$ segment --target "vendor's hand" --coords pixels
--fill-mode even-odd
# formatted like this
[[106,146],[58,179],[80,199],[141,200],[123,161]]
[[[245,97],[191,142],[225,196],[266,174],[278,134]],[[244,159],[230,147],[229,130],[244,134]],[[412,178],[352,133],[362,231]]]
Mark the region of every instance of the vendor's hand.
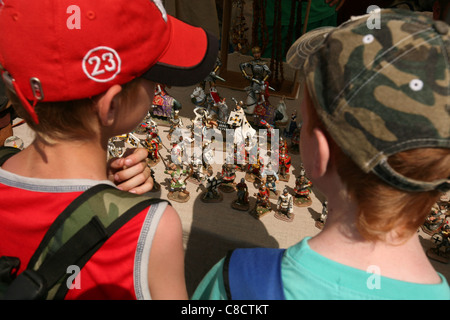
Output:
[[331,7],[337,4],[336,8],[334,9],[337,11],[342,7],[345,2],[345,0],[325,0],[325,3],[329,4],[330,8]]
[[153,180],[151,176],[151,170],[147,165],[146,160],[148,153],[146,149],[142,148],[135,148],[131,149],[127,149],[122,158],[113,158],[108,161],[108,179],[115,183],[118,188],[122,190],[138,194],[142,194],[150,191],[153,187]]

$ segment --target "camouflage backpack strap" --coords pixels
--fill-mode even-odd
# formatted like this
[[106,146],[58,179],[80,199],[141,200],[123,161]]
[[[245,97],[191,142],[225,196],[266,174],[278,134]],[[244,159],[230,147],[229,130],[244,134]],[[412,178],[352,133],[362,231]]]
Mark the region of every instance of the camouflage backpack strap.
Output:
[[[80,270],[109,237],[122,226],[148,206],[165,200],[152,198],[121,191],[109,185],[101,184],[87,190],[73,202],[59,215],[46,234],[31,259],[25,271],[16,278],[22,282],[20,289],[10,292],[9,299],[63,299],[70,287],[66,283],[68,278],[73,275],[67,271],[69,266],[77,266]],[[33,297],[23,297],[24,285],[31,289],[29,291]]]
[[20,149],[12,147],[1,146],[0,149],[0,166],[3,165],[4,162],[12,156],[21,151]]

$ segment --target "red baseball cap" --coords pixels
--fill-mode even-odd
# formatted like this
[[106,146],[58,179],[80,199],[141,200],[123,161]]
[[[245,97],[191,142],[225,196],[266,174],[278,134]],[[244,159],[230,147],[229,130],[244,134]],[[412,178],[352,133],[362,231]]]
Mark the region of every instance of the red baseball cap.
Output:
[[3,79],[16,93],[36,120],[34,110],[27,101],[65,101],[92,97],[105,91],[114,84],[124,84],[137,77],[142,77],[152,81],[174,86],[188,86],[201,82],[211,71],[215,64],[218,52],[218,40],[204,30],[187,24],[167,14],[160,0],[0,0],[0,63],[3,68]]

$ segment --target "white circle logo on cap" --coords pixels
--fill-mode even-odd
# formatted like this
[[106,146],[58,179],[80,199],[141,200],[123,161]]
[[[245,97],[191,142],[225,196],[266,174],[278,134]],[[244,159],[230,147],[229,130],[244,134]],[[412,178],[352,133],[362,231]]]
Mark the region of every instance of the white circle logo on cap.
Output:
[[87,53],[83,59],[82,66],[83,70],[89,79],[98,82],[107,82],[112,80],[120,73],[121,67],[121,61],[120,57],[117,52],[113,49],[108,47],[103,46],[99,46],[91,50]]

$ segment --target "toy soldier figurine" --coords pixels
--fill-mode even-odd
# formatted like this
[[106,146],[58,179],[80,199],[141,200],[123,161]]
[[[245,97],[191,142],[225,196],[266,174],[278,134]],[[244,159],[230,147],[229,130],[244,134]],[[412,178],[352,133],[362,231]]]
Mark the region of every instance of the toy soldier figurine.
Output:
[[250,213],[253,215],[258,219],[272,210],[271,205],[269,199],[269,194],[268,190],[264,184],[262,185],[261,185],[257,194],[255,194],[256,198],[256,202],[254,210]]
[[291,142],[290,149],[292,153],[297,154],[299,153],[299,149],[300,133],[302,124],[300,123],[296,129],[294,131],[291,138]]
[[170,187],[168,195],[168,199],[179,202],[186,202],[190,199],[189,193],[186,189],[186,179],[182,180],[182,176],[188,174],[187,170],[183,170],[178,166],[174,163],[169,164],[169,169],[164,172],[171,175]]
[[279,162],[279,177],[281,181],[283,181],[288,182],[290,178],[289,172],[291,164],[291,157],[287,154],[285,146],[280,149]]
[[312,202],[310,195],[312,184],[306,177],[305,175],[300,175],[296,180],[294,191],[296,195],[294,200],[294,204],[297,206],[301,207],[310,206]]
[[167,137],[170,142],[173,132],[176,130],[183,127],[183,123],[181,118],[179,116],[179,112],[180,111],[176,110],[174,112],[173,118],[170,119],[170,128]]
[[279,150],[281,154],[281,149],[285,148],[285,153],[288,154],[288,147],[287,140],[282,137],[280,137],[279,142]]
[[214,117],[210,115],[208,110],[205,110],[204,113],[204,117],[203,115],[202,120],[203,132],[205,136],[207,131],[208,130],[213,130],[218,127],[218,124],[216,120],[214,120]]
[[176,141],[176,140],[172,142],[171,157],[171,162],[177,165],[182,166],[183,152],[182,148],[179,144],[179,141]]
[[328,212],[327,205],[327,200],[325,200],[322,204],[322,212],[320,218],[317,219],[315,224],[317,228],[322,229],[325,223],[327,216]]
[[226,80],[222,78],[218,75],[218,72],[220,68],[222,65],[222,63],[219,57],[217,57],[215,66],[214,68],[207,77],[203,80],[201,84],[200,84],[203,90],[206,90],[206,85],[208,82],[210,89],[217,86],[215,85],[217,79],[222,81],[225,82]]
[[154,98],[152,104],[152,109],[151,114],[156,117],[162,117],[166,119],[170,122],[170,118],[172,117],[174,113],[182,109],[181,103],[167,93],[165,85],[161,84],[156,84],[155,89]]
[[156,122],[150,119],[148,122],[147,131],[147,138],[152,137],[150,138],[155,139],[157,140],[159,144],[162,144],[162,141],[159,135],[159,131]]
[[[214,101],[210,109],[215,115],[215,119],[222,122],[226,122],[228,118],[228,106],[226,103],[226,98],[221,98],[217,95],[218,94],[214,95],[215,91],[210,92],[213,96],[213,102]],[[217,96],[217,98],[214,97],[215,96]]]
[[422,231],[429,235],[432,235],[438,231],[439,231],[443,221],[443,217],[441,217],[441,214],[439,208],[437,204],[435,204],[431,209],[430,213],[421,227]]
[[235,144],[244,145],[247,138],[248,139],[252,139],[256,134],[256,130],[252,128],[246,117],[243,107],[244,105],[242,101],[239,102],[233,98],[233,100],[236,104],[235,109],[230,112],[228,116],[227,124],[230,128],[234,130],[234,137],[233,141]]
[[292,221],[294,217],[293,212],[293,199],[292,195],[290,195],[287,188],[284,188],[283,193],[279,196],[277,204],[277,212],[275,213],[275,217],[281,220],[290,222]]
[[154,166],[158,163],[159,163],[160,159],[158,154],[159,148],[159,142],[156,138],[152,138],[152,136],[148,134],[143,144],[147,150],[148,152],[147,163],[148,161],[149,166],[153,167]]
[[222,178],[223,182],[220,186],[221,191],[228,193],[233,192],[235,191],[236,183],[234,182],[236,177],[236,165],[232,164],[228,164],[226,163],[222,165]]
[[192,159],[192,167],[191,167],[193,171],[192,175],[189,179],[188,177],[188,181],[193,183],[197,185],[200,185],[203,181],[205,178],[203,171],[202,161],[199,159],[194,159],[196,158]]
[[435,246],[428,249],[426,253],[429,258],[443,263],[449,263],[450,259],[450,216],[446,216],[444,222],[441,227],[439,231],[434,234],[431,239]]
[[297,120],[297,111],[296,111],[291,114],[290,124],[289,122],[288,129],[287,127],[284,131],[284,136],[288,138],[292,138],[294,132],[298,126],[297,125],[296,118]]
[[[108,159],[116,157],[121,157],[124,153],[126,149],[125,142],[124,140],[117,136],[109,139],[108,144]],[[6,143],[5,146],[7,146]]]
[[[259,47],[253,47],[252,51],[254,59],[252,61],[246,62],[240,64],[240,70],[244,77],[246,79],[250,81],[250,86],[246,89],[255,101],[260,101],[263,97],[266,90],[267,85],[266,80],[270,77],[271,73],[270,69],[264,62],[261,58],[261,51]],[[253,115],[253,110],[247,108],[246,112]],[[249,75],[247,72],[248,68],[251,72]]]
[[212,136],[210,142],[205,142],[203,146],[202,153],[202,159],[203,167],[207,170],[208,170],[213,167],[210,165],[214,162],[214,151],[213,144],[215,140],[215,136]]
[[[247,165],[245,177],[245,180],[249,182],[255,182],[255,180],[261,180],[261,163],[259,159],[258,160],[257,158],[256,163],[248,163]],[[249,162],[251,162],[250,159]]]
[[248,188],[244,178],[241,178],[240,183],[239,182],[236,186],[237,194],[237,199],[232,202],[231,206],[235,209],[243,211],[247,211],[249,209]]
[[274,198],[278,197],[279,193],[276,188],[276,184],[277,184],[279,179],[277,174],[270,163],[269,163],[263,171],[261,175],[262,179],[262,183],[266,186],[269,192],[270,197]]
[[203,202],[210,203],[214,202],[215,203],[220,202],[223,200],[223,196],[218,190],[219,185],[223,182],[222,180],[218,180],[214,175],[213,177],[213,173],[212,169],[209,169],[207,175],[206,181],[207,181],[206,187],[206,191],[202,194],[201,199]]

